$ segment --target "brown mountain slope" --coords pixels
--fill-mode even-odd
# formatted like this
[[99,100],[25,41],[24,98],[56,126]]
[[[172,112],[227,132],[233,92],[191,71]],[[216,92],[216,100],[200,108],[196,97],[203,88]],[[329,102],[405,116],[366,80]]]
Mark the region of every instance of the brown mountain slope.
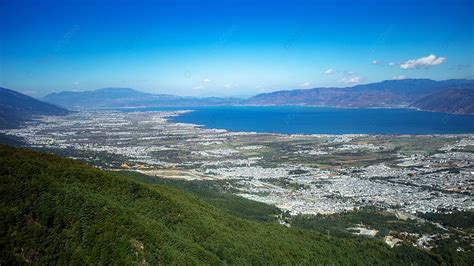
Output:
[[438,112],[443,112],[457,114],[465,114],[474,115],[474,89],[457,89],[453,88],[435,93],[427,96],[419,100],[412,104],[412,106],[423,110]]

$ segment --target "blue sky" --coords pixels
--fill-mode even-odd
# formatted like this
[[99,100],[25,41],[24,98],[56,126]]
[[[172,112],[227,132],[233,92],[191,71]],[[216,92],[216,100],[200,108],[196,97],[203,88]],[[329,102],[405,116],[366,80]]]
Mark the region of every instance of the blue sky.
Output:
[[429,78],[438,80],[454,78],[474,78],[474,1],[396,1],[392,0],[380,1],[253,1],[241,0],[199,1],[80,1],[0,0],[2,13],[0,26],[1,42],[0,86],[10,88],[35,96],[41,96],[53,91],[72,90],[90,90],[107,87],[129,87],[149,92],[201,96],[242,96],[283,89],[335,86],[339,87],[397,78]]

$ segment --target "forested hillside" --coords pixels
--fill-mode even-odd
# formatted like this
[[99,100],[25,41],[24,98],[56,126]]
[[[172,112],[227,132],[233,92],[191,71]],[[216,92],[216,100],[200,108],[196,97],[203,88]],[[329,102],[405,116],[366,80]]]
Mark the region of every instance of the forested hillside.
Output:
[[0,264],[7,265],[15,263],[64,264],[124,264],[195,263],[218,264],[226,263],[235,264],[393,264],[405,265],[412,263],[424,265],[442,263],[441,257],[407,245],[391,248],[380,241],[357,237],[343,237],[331,236],[312,230],[287,228],[270,219],[266,222],[240,218],[222,209],[209,204],[182,190],[165,185],[154,185],[134,180],[122,174],[108,173],[73,160],[25,149],[19,149],[1,145],[0,150],[0,213]]

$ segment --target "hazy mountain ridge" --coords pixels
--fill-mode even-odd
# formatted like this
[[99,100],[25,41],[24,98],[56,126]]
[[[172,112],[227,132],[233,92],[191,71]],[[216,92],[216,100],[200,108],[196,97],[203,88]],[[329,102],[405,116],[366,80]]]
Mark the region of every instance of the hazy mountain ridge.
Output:
[[15,127],[37,115],[65,115],[69,113],[69,111],[60,107],[40,101],[34,98],[17,92],[12,90],[0,87],[0,128]]
[[[474,89],[474,80],[458,79],[439,81],[427,79],[407,79],[405,80],[390,80],[374,83],[341,88],[321,88],[286,90],[259,94],[248,99],[212,97],[203,98],[178,96],[163,94],[156,94],[146,93],[131,89],[112,88],[81,92],[63,92],[50,94],[41,99],[47,102],[71,108],[92,107],[106,108],[115,107],[133,107],[186,106],[243,105],[292,105],[334,107],[407,107],[426,96],[445,90],[455,88]],[[453,109],[453,113],[461,112]],[[466,107],[458,106],[462,109]]]
[[107,88],[91,91],[75,92],[65,91],[57,93],[51,93],[42,98],[45,102],[53,103],[58,105],[72,108],[95,107],[103,108],[112,107],[128,107],[151,106],[181,106],[204,105],[230,105],[238,103],[242,99],[232,98],[209,97],[203,98],[170,95],[168,94],[155,94],[147,93],[128,88]]
[[465,88],[474,88],[474,81],[461,79],[457,80],[436,81],[427,79],[409,79],[405,80],[389,80],[381,82],[342,88],[324,88],[304,89],[280,91],[256,95],[248,100],[247,103],[253,105],[299,105],[322,106],[347,107],[405,107],[418,100],[428,95],[453,86],[461,86]]

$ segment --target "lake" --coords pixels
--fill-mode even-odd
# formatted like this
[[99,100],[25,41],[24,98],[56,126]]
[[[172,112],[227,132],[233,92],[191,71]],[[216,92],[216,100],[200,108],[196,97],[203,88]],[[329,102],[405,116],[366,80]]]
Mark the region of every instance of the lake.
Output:
[[207,128],[225,129],[231,131],[262,132],[300,134],[443,134],[474,133],[474,116],[428,112],[411,109],[386,109],[378,108],[368,109],[330,108],[287,106],[258,107],[250,106],[220,106],[218,107],[190,107],[168,108],[141,108],[132,110],[194,110],[194,111],[172,118],[172,121],[197,124]]

